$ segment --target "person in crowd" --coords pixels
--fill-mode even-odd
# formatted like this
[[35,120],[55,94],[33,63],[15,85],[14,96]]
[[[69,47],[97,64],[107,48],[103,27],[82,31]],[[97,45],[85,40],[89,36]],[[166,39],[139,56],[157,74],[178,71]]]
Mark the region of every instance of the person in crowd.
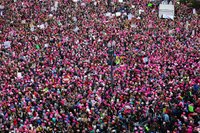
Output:
[[[0,5],[5,8],[0,9],[0,58],[0,129],[1,132],[11,131],[20,132],[58,132],[81,133],[107,133],[136,132],[140,133],[149,132],[182,132],[187,133],[198,132],[200,128],[200,99],[199,95],[200,81],[199,75],[200,67],[199,53],[200,39],[200,31],[199,27],[200,23],[198,14],[192,14],[192,9],[184,5],[175,5],[176,14],[174,20],[166,19],[160,19],[158,16],[158,6],[148,6],[149,0],[127,0],[123,2],[115,1],[110,2],[98,0],[81,0],[77,1],[65,0],[1,0]],[[110,48],[107,46],[111,46],[114,51],[112,67],[113,71],[113,82],[111,78],[111,66],[107,63],[110,59],[108,52]]]

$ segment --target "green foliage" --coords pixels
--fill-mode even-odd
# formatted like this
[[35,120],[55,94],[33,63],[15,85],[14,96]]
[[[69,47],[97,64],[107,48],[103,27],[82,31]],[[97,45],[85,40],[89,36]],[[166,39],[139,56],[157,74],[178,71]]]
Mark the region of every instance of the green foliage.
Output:
[[198,9],[200,9],[200,0],[180,0],[180,3],[185,4],[187,4],[192,7]]
[[197,8],[195,9],[200,9],[200,0],[191,0],[192,7]]

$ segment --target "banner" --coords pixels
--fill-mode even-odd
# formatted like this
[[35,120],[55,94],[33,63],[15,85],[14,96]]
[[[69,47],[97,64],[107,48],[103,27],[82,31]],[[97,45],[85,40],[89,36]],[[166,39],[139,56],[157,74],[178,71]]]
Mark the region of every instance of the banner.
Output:
[[174,5],[164,4],[160,4],[159,7],[159,18],[174,19],[174,11],[175,13],[174,9]]

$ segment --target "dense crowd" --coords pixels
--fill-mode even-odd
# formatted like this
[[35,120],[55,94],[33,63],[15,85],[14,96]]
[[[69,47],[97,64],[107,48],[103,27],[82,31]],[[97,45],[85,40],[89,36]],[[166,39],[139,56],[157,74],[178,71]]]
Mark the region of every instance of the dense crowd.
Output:
[[[110,7],[107,1],[99,0],[84,0],[80,1],[62,0],[0,0],[0,9],[0,132],[12,131],[19,132],[48,132],[91,133],[127,133],[131,132],[138,133],[150,132],[154,133],[158,132],[189,133],[198,133],[200,129],[200,92],[199,94],[200,80],[199,76],[200,68],[200,26],[199,15],[194,13],[192,9],[182,4],[179,5],[175,4],[175,16],[174,20],[168,19],[160,19],[158,16],[158,4],[151,1],[152,5],[148,6],[149,0],[127,0],[123,2],[111,2]],[[112,63],[113,75],[113,82],[111,76],[111,67],[108,63],[110,59],[109,54],[109,44],[114,51]]]

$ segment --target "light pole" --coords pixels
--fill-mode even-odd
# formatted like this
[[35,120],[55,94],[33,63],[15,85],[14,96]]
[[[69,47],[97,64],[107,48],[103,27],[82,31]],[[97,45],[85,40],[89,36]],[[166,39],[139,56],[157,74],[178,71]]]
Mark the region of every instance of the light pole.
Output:
[[109,10],[111,11],[109,12],[112,12],[111,1],[112,0],[108,0],[107,2]]
[[108,46],[108,52],[109,58],[108,65],[112,66],[111,67],[111,74],[110,72],[111,79],[111,83],[112,89],[114,89],[114,85],[113,72],[113,68],[114,54],[114,48],[115,44],[114,40],[111,44],[110,41],[107,46]]

